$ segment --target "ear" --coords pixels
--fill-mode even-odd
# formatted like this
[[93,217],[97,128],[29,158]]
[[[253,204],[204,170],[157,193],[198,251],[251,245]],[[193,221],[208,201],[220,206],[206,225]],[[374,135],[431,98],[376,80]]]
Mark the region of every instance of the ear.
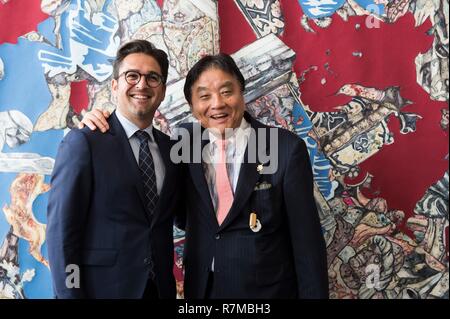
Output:
[[162,100],[161,100],[162,102],[165,98],[166,93],[166,89],[167,87],[165,83],[162,88]]
[[117,102],[117,98],[118,84],[118,80],[116,79],[112,79],[111,84],[111,102],[112,102],[116,104]]
[[193,107],[192,103],[188,103],[191,110],[192,115],[198,120],[199,116],[198,118],[198,113],[194,107]]
[[118,88],[118,81],[116,79],[112,79],[111,84],[111,88],[112,92],[116,92]]

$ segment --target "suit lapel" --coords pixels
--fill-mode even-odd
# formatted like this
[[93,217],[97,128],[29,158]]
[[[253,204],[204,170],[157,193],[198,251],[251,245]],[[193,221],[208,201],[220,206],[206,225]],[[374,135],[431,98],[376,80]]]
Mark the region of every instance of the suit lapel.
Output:
[[[191,154],[191,164],[189,164],[189,169],[192,179],[197,190],[202,200],[208,209],[206,213],[206,216],[208,220],[217,225],[217,221],[215,215],[214,207],[211,198],[208,186],[206,179],[202,159],[199,164],[193,160],[193,154]],[[201,150],[203,151],[204,147],[209,143],[209,140],[201,140]],[[202,138],[197,136],[191,136],[194,138]],[[191,150],[195,151],[194,146]],[[191,147],[194,141],[191,141]],[[202,127],[202,134],[204,129]]]
[[114,135],[119,145],[121,150],[123,150],[123,156],[125,161],[122,166],[128,168],[137,192],[141,200],[145,213],[145,217],[150,224],[149,213],[146,206],[146,199],[143,186],[141,174],[137,162],[126,134],[114,111],[111,117],[111,123],[110,134]]
[[245,163],[244,161],[241,165],[239,177],[232,206],[230,210],[223,223],[221,224],[220,228],[224,228],[234,220],[239,214],[253,191],[255,185],[259,178],[259,174],[257,170],[258,163]]

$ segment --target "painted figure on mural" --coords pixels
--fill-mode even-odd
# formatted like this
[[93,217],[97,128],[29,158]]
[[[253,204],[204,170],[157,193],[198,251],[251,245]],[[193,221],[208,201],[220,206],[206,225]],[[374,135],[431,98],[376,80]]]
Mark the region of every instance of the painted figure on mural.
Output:
[[[169,64],[166,97],[154,115],[153,124],[164,133],[173,134],[178,124],[195,120],[183,95],[184,76],[199,58],[219,51],[219,20],[217,6],[221,9],[221,49],[225,52],[238,51],[232,56],[247,80],[245,98],[247,111],[261,123],[289,129],[303,139],[307,147],[314,179],[313,188],[328,253],[330,298],[448,298],[448,146],[448,49],[448,0],[354,0],[320,1],[238,0],[230,1],[198,0],[40,0],[41,11],[48,15],[27,33],[0,44],[0,166],[2,193],[0,228],[0,274],[0,297],[17,298],[52,296],[50,274],[46,266],[45,212],[40,206],[46,199],[44,176],[52,172],[57,142],[71,129],[75,128],[86,111],[97,108],[111,112],[117,107],[110,86],[113,59],[120,44],[135,38],[147,39],[168,54]],[[175,260],[178,297],[183,295],[182,268],[184,234],[175,228]],[[417,157],[410,157],[410,149],[419,149],[424,160],[406,176],[398,177],[396,159],[400,164],[398,171],[416,162]],[[386,44],[383,52],[364,49],[372,35]],[[347,51],[349,55],[340,70],[332,56]],[[0,0],[0,10],[11,8],[24,1]],[[7,14],[0,24],[10,33],[10,24],[16,25]],[[389,76],[377,77],[381,65],[389,65]],[[406,180],[417,189],[412,192],[402,187]],[[400,38],[415,44],[414,52]],[[27,20],[38,13],[25,10]],[[326,39],[327,47],[321,51],[320,39]],[[359,62],[356,68],[348,68],[354,59]],[[359,41],[362,31],[368,36],[363,42]],[[388,40],[381,31],[391,30]],[[424,184],[423,176],[435,175]],[[396,185],[394,193],[389,194],[392,185]],[[375,173],[376,165],[384,168]]]
[[24,271],[22,275],[18,275],[20,271],[19,264],[19,256],[18,252],[19,244],[19,237],[13,234],[12,228],[6,235],[0,248],[0,271],[2,275],[0,278],[0,299],[24,299],[25,296],[23,287],[25,283],[32,281],[35,275],[35,271],[28,269]]
[[[35,126],[35,130],[42,131],[54,128],[72,127],[79,123],[80,110],[74,110],[69,101],[71,94],[71,83],[85,81],[88,97],[87,105],[83,105],[83,110],[98,108],[113,111],[115,106],[111,98],[108,82],[112,69],[107,61],[114,59],[113,55],[119,44],[132,39],[144,39],[150,41],[168,53],[170,65],[168,79],[168,86],[184,77],[191,65],[203,55],[218,50],[218,23],[216,3],[212,1],[180,1],[170,0],[164,1],[162,11],[155,1],[135,0],[131,1],[107,0],[96,1],[92,0],[69,0],[56,2],[41,1],[43,11],[55,18],[56,47],[40,51],[40,58],[45,66],[52,100],[48,110],[42,114]],[[86,38],[81,28],[91,30],[90,35],[96,38],[94,42]],[[70,52],[64,44],[69,40],[71,48]],[[94,62],[98,65],[102,63],[102,67],[94,68]],[[160,129],[167,130],[167,125],[161,125]],[[84,57],[81,52],[88,53]],[[165,116],[160,113],[160,119]],[[103,43],[99,47],[96,43]]]
[[16,110],[12,110],[10,111],[0,112],[0,127],[2,131],[0,133],[0,154],[3,154],[5,144],[10,148],[16,147],[29,141],[33,129],[33,125],[27,116],[21,112]]

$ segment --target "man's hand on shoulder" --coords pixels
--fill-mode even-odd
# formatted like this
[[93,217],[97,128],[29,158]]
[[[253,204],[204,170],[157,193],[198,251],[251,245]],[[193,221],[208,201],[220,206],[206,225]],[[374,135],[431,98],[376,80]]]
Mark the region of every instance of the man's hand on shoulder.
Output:
[[109,130],[109,125],[107,121],[107,120],[111,114],[108,110],[93,109],[83,115],[82,121],[78,124],[78,128],[81,129],[86,125],[88,127],[93,131],[97,128],[103,133]]

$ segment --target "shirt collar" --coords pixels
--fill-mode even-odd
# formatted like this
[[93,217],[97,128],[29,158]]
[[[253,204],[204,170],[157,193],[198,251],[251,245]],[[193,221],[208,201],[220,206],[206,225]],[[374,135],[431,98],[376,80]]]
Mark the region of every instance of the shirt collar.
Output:
[[[130,139],[136,132],[137,131],[142,129],[138,127],[124,116],[117,108],[116,110],[116,115],[118,119],[122,126],[123,127],[128,139]],[[152,124],[151,125],[144,129],[143,130],[144,131],[148,133],[150,137],[150,141],[154,141],[153,135]]]
[[[232,135],[226,138],[228,142],[227,145],[227,153],[231,152],[237,156],[241,156],[245,151],[247,144],[247,142],[251,132],[251,127],[249,122],[244,118],[242,118],[240,125],[237,129],[235,129]],[[210,151],[210,155],[215,154],[216,150],[216,146],[215,141],[217,141],[219,137],[210,132],[209,131]]]
[[[236,128],[233,133],[229,138],[228,136],[227,140],[232,143],[235,141],[239,142],[249,134],[249,131],[250,125],[245,118],[242,118],[240,125],[237,129]],[[217,136],[210,132],[208,132],[209,136],[209,140],[211,144],[214,144],[217,139],[218,141],[218,136]]]

